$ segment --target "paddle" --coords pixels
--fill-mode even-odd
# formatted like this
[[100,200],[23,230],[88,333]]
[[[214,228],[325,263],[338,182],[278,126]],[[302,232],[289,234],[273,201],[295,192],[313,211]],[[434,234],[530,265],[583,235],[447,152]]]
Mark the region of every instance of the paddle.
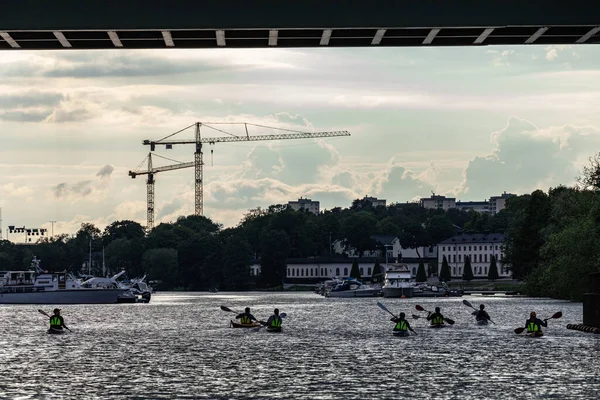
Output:
[[[40,309],[38,309],[38,312],[48,317],[49,318],[51,318],[51,316],[47,313],[44,311]],[[66,328],[68,331],[72,332],[67,326],[63,324],[64,328]]]
[[239,313],[225,306],[221,305],[220,308],[222,310],[228,312],[237,313],[235,314]]
[[[468,300],[465,299],[461,302],[464,302],[462,303],[476,311],[471,314],[475,316],[478,310],[474,307],[472,305]],[[488,320],[494,324],[496,323],[489,318],[486,319]]]
[[[415,307],[418,311],[422,311],[427,312],[430,314],[432,314],[431,312],[426,310],[421,306],[417,304]],[[444,322],[445,320],[448,324],[452,325],[456,322],[455,321],[449,318],[444,318]]]
[[[562,312],[558,311],[560,312],[557,312],[550,317],[544,320],[545,321],[547,321],[549,319],[557,319],[562,317]],[[520,334],[528,328],[524,327],[518,327],[520,328],[516,328],[514,331],[516,334]]]
[[[383,305],[382,303],[378,302],[377,303],[378,307],[387,312],[395,318],[399,318],[396,316]],[[416,335],[418,334],[411,328],[410,327],[411,332],[412,332]],[[413,316],[414,318],[414,315]]]

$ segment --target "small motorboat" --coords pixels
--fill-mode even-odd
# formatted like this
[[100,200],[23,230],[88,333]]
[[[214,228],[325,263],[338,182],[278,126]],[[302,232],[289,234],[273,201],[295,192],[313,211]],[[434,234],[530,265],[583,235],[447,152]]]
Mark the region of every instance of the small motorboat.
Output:
[[243,324],[235,322],[232,320],[230,320],[230,327],[235,328],[253,328],[260,327],[263,325],[258,322],[253,322],[249,324]]

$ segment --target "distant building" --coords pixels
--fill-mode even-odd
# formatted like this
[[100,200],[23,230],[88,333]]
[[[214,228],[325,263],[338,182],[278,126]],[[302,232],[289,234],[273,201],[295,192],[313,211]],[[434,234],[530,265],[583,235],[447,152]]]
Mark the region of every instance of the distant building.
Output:
[[357,199],[352,202],[352,206],[351,206],[353,209],[362,208],[366,206],[368,207],[369,206],[375,208],[381,206],[386,207],[386,200],[384,199],[378,199],[374,197],[365,196],[363,199]]
[[502,195],[498,196],[494,196],[490,197],[490,210],[491,214],[495,214],[505,208],[506,199],[517,196],[515,194],[507,193],[506,194],[506,190]]
[[288,204],[293,210],[297,211],[301,210],[305,210],[310,212],[316,215],[318,215],[320,211],[320,201],[313,201],[310,199],[300,197],[297,201],[289,201]]
[[434,194],[428,198],[420,198],[420,204],[423,208],[432,209],[440,209],[447,210],[453,208],[467,211],[471,210],[482,213],[489,213],[493,215],[505,208],[505,203],[508,198],[517,196],[514,194],[504,192],[501,196],[492,196],[489,200],[477,201],[456,201],[456,199]]
[[445,255],[450,267],[451,276],[454,278],[462,278],[466,255],[470,257],[473,274],[475,278],[486,278],[491,261],[493,255],[496,259],[496,263],[500,277],[510,277],[511,273],[506,266],[503,266],[501,261],[504,257],[504,244],[505,238],[504,234],[498,233],[491,233],[487,234],[461,234],[445,240],[438,244],[438,276]]
[[421,207],[429,209],[440,209],[447,210],[452,208],[456,208],[456,202],[455,198],[448,198],[441,195],[437,195],[433,194],[430,198],[421,198],[420,203]]
[[462,210],[467,211],[471,210],[482,213],[490,213],[490,206],[489,201],[463,201],[465,202],[457,201],[456,204],[456,208]]

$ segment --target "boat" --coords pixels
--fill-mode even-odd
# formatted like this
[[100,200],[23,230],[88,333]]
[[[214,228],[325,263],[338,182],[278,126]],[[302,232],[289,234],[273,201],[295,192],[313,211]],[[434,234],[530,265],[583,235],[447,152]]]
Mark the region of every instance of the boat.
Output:
[[144,282],[145,276],[140,279],[133,279],[129,281],[119,281],[118,279],[127,272],[123,270],[111,277],[92,277],[82,282],[81,285],[86,288],[119,288],[125,290],[117,299],[117,303],[149,303],[151,298],[152,288],[150,287]]
[[255,321],[249,324],[243,324],[235,322],[232,320],[230,320],[230,327],[235,328],[255,328],[260,327],[263,325],[258,322]]
[[117,303],[117,299],[126,290],[119,288],[86,288],[69,272],[50,272],[42,270],[39,265],[41,261],[34,256],[31,265],[32,269],[25,271],[0,271],[0,304],[108,304]]
[[408,331],[396,330],[392,330],[392,335],[396,337],[406,337],[410,336],[410,333]]
[[484,326],[489,324],[487,323],[489,323],[487,319],[479,319],[481,320],[476,320],[476,324],[479,325]]
[[425,284],[423,285],[415,286],[413,293],[413,297],[460,297],[464,294],[462,290],[456,290],[450,289],[445,283],[441,286],[433,285],[430,286]]
[[431,324],[427,327],[434,329],[437,329],[446,327],[448,325],[444,324],[434,325],[435,324]]
[[379,285],[367,285],[353,278],[344,278],[341,284],[334,285],[329,291],[325,292],[325,297],[349,298],[356,297],[376,297],[382,295],[381,286]]
[[537,332],[529,332],[525,334],[526,337],[537,338],[541,337],[543,336],[543,332],[539,331],[535,331]]
[[382,287],[383,297],[388,298],[409,298],[413,297],[416,284],[416,282],[413,278],[411,273],[407,265],[404,264],[390,267],[385,273],[384,283]]
[[333,279],[327,280],[318,285],[317,290],[316,288],[315,293],[325,296],[325,294],[329,291],[335,286],[343,283],[342,279],[335,277],[331,278]]
[[272,333],[278,333],[282,332],[282,328],[280,327],[267,327],[266,330],[267,332]]
[[59,329],[55,329],[51,328],[47,330],[48,335],[49,334],[63,334],[67,331],[65,330]]

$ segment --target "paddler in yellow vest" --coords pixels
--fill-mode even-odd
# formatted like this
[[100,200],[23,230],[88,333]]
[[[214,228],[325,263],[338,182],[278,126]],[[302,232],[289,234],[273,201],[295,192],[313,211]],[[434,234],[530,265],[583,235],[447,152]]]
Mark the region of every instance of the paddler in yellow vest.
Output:
[[257,321],[255,317],[251,314],[250,313],[250,308],[246,307],[244,313],[239,314],[234,318],[239,319],[240,319],[240,323],[243,324],[251,324],[253,320],[254,321]]
[[62,331],[63,328],[70,329],[64,324],[64,320],[63,318],[60,314],[60,309],[57,308],[53,310],[54,316],[53,314],[50,318],[50,329],[53,330]]
[[279,309],[275,308],[277,309],[274,309],[274,315],[270,316],[266,323],[266,326],[272,328],[281,328],[282,319],[279,315]]
[[542,333],[541,327],[547,327],[547,320],[543,320],[538,319],[535,312],[531,312],[530,317],[526,322],[527,333],[533,333],[537,332]]
[[439,326],[444,325],[444,317],[440,312],[440,308],[436,306],[435,311],[435,312],[429,315],[428,316],[426,320],[431,321],[431,325],[434,325]]
[[404,332],[404,334],[408,335],[408,330],[414,332],[414,331],[410,326],[409,322],[405,319],[405,313],[401,312],[398,317],[393,316],[390,320],[396,323],[396,324],[393,330],[394,331]]

